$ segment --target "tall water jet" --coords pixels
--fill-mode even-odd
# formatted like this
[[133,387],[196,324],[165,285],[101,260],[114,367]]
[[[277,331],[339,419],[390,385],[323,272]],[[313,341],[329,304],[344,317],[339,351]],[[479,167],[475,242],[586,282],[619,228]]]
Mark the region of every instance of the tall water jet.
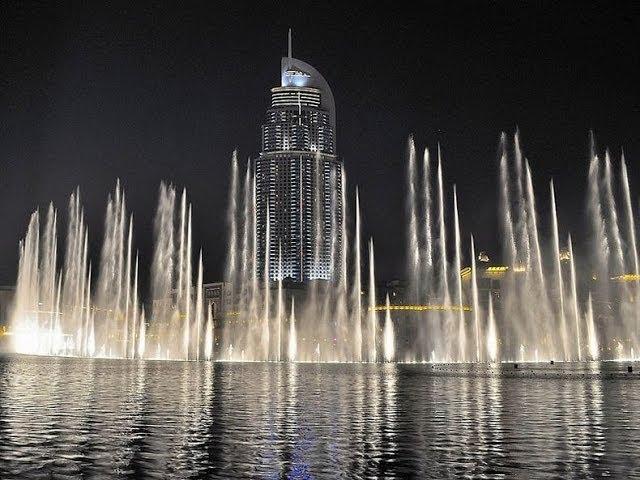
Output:
[[[224,280],[227,293],[229,307],[234,308],[237,302],[236,295],[239,274],[238,269],[238,222],[239,224],[238,213],[239,181],[238,180],[238,157],[237,152],[235,149],[232,154],[231,163],[231,178],[228,196],[228,200],[226,224],[228,234]],[[235,323],[231,323],[225,327],[223,337],[223,342],[224,346],[236,344],[240,333],[235,327]],[[227,311],[222,314],[226,315]]]
[[[627,170],[623,155],[621,159],[621,183],[626,224],[626,234],[623,238],[613,187],[612,164],[609,151],[604,152],[604,173],[600,173],[601,165],[595,151],[594,141],[592,135],[591,156],[589,179],[588,211],[593,229],[591,256],[594,268],[594,279],[598,280],[596,293],[598,305],[609,304],[610,308],[597,310],[604,317],[600,327],[604,330],[602,339],[604,344],[615,339],[623,344],[623,351],[638,346],[638,325],[640,321],[640,308],[637,303],[640,296],[640,285],[634,276],[637,269],[637,251],[635,225]],[[612,344],[608,344],[606,350],[611,352]]]
[[625,265],[624,256],[618,218],[616,202],[613,192],[613,185],[611,161],[608,149],[605,153],[605,170],[604,183],[606,199],[611,235],[613,241],[615,265],[614,266],[614,274],[621,275],[625,273]]
[[373,239],[371,238],[369,242],[369,284],[368,301],[369,331],[369,362],[377,362],[376,340],[377,332],[377,315],[375,298],[376,300],[375,282],[374,259],[374,252]]
[[242,231],[241,256],[239,268],[240,272],[238,281],[239,285],[239,295],[237,305],[237,310],[243,317],[248,326],[240,332],[240,343],[246,347],[247,341],[251,341],[255,328],[255,314],[252,310],[254,305],[254,299],[257,294],[253,289],[252,276],[252,271],[254,259],[254,248],[255,238],[253,235],[253,228],[252,224],[253,220],[252,209],[256,207],[252,203],[252,184],[251,163],[248,159],[246,166],[245,177],[242,195],[243,199]]
[[599,356],[599,348],[596,330],[594,317],[592,297],[591,292],[589,292],[587,307],[587,316],[586,320],[587,326],[587,340],[590,357],[594,360],[598,360]]
[[623,153],[621,157],[621,178],[623,190],[625,207],[627,219],[627,223],[628,237],[633,259],[633,274],[640,274],[640,270],[638,256],[638,249],[636,239],[635,221],[631,199],[630,187],[627,168],[625,158]]
[[186,249],[184,255],[186,262],[185,270],[186,276],[184,286],[184,291],[182,296],[184,308],[184,318],[182,330],[183,332],[183,356],[185,360],[189,360],[190,350],[191,324],[191,307],[193,299],[192,294],[192,267],[191,263],[192,257],[192,208],[190,203],[189,205],[188,211],[187,238]]
[[186,277],[186,265],[187,259],[185,258],[186,250],[186,226],[187,198],[186,187],[182,192],[180,203],[179,241],[177,275],[178,275],[177,292],[177,302],[180,306],[184,300],[185,293],[185,285],[189,284]]
[[206,322],[205,331],[204,352],[205,360],[210,361],[213,357],[213,345],[214,341],[213,334],[213,325],[212,312],[211,305],[207,305],[207,318]]
[[538,232],[538,225],[535,201],[535,196],[534,192],[530,167],[527,160],[525,169],[526,183],[526,189],[527,205],[529,213],[528,222],[529,233],[532,240],[532,253],[535,263],[535,267],[534,271],[537,275],[536,279],[543,291],[547,291],[544,284],[544,276],[542,262],[542,257]]
[[267,201],[266,215],[265,236],[264,273],[263,271],[264,299],[261,337],[262,341],[263,359],[269,359],[270,333],[270,321],[269,317],[270,301],[270,209]]
[[487,354],[489,361],[494,362],[498,359],[498,337],[495,317],[493,305],[493,297],[490,291],[488,298],[488,324],[486,340],[486,344]]
[[341,167],[341,216],[342,220],[340,236],[341,245],[340,258],[340,274],[337,286],[336,313],[336,323],[337,329],[336,336],[340,341],[339,359],[343,361],[349,359],[349,354],[352,347],[348,341],[350,327],[349,323],[348,302],[348,282],[347,278],[348,264],[347,212],[346,175],[343,164]]
[[[519,263],[516,230],[515,226],[517,222],[513,210],[513,202],[511,189],[512,183],[512,176],[509,171],[507,148],[507,135],[502,131],[500,138],[499,150],[500,154],[499,166],[500,190],[499,194],[501,221],[500,227],[502,236],[502,255],[506,266],[512,269]],[[528,325],[529,313],[520,309],[520,298],[526,298],[528,292],[520,288],[520,283],[515,282],[515,275],[506,275],[501,284],[501,290],[503,294],[502,307],[505,324],[505,337],[510,343],[504,347],[507,353],[514,353],[515,349],[526,339],[531,339],[533,332],[529,332]],[[515,213],[520,213],[517,209]]]
[[[149,334],[162,351],[157,352],[155,357],[186,360],[197,357],[195,341],[197,334],[194,315],[196,307],[197,293],[194,288],[192,266],[192,206],[188,204],[185,191],[183,191],[179,209],[179,217],[176,222],[176,189],[172,186],[161,183],[154,227],[155,244],[151,272],[151,306],[152,310]],[[177,223],[179,231],[174,228]]]
[[473,235],[471,235],[471,264],[472,262],[471,271],[471,284],[473,307],[474,328],[475,344],[476,361],[481,362],[480,339],[480,312],[477,278],[475,248]]
[[[514,178],[515,192],[512,199],[513,203],[513,231],[516,249],[514,263],[510,265],[513,273],[509,282],[511,293],[516,297],[508,299],[509,309],[508,314],[511,318],[517,311],[517,325],[513,330],[519,334],[521,340],[535,344],[534,357],[538,354],[538,349],[545,341],[545,334],[549,329],[550,321],[547,312],[546,292],[542,284],[542,277],[537,274],[534,264],[541,262],[538,240],[537,222],[534,202],[530,202],[530,196],[533,197],[533,188],[529,185],[530,177],[528,162],[523,156],[520,141],[519,131],[517,129],[513,139],[515,173]],[[523,175],[523,162],[525,166]],[[522,300],[517,299],[522,296]]]
[[409,218],[408,259],[408,270],[410,277],[410,297],[412,301],[417,301],[416,297],[421,288],[419,275],[420,263],[420,250],[418,236],[418,217],[417,206],[416,183],[416,152],[413,137],[410,137],[408,143],[408,175],[407,182],[408,186],[407,207]]
[[196,329],[195,338],[195,355],[197,361],[200,357],[201,333],[203,318],[203,259],[202,250],[201,248],[199,255],[196,289],[195,321],[195,331]]
[[[81,345],[80,355],[85,356],[91,356],[94,354],[88,352],[95,352],[95,341],[93,319],[93,314],[91,304],[91,264],[89,264],[88,269],[87,280],[85,284],[85,293],[83,326],[83,336],[81,340],[82,344]],[[136,260],[136,284],[133,291],[137,291],[137,258]]]
[[515,232],[519,249],[517,261],[519,265],[524,265],[528,268],[531,263],[531,249],[529,232],[528,228],[528,218],[529,214],[524,196],[523,161],[523,156],[520,144],[520,139],[519,130],[516,129],[513,142],[514,143],[515,173],[515,185],[516,189],[515,198],[515,202],[517,221],[515,228]]
[[[155,243],[151,271],[151,328],[153,336],[158,339],[159,345],[163,331],[170,331],[164,337],[170,343],[174,342],[175,334],[179,327],[174,318],[171,299],[172,291],[174,287],[174,272],[175,268],[174,259],[174,227],[175,189],[162,183],[160,184],[158,204],[154,224],[154,231]],[[182,292],[180,280],[177,291]],[[179,274],[183,270],[179,264]],[[181,247],[178,252],[184,252]]]
[[[627,219],[627,242],[630,249],[633,262],[633,269],[632,274],[637,276],[640,275],[640,269],[638,255],[638,248],[636,240],[635,220],[633,212],[628,174],[624,154],[623,152],[621,155],[621,177],[626,215]],[[634,290],[633,295],[634,299],[632,308],[634,319],[634,324],[631,329],[633,333],[634,340],[634,344],[637,344],[638,329],[640,328],[640,281],[636,280],[634,283]]]
[[506,134],[502,132],[500,140],[501,155],[500,162],[500,178],[502,211],[504,235],[506,239],[505,258],[507,264],[512,265],[516,264],[517,256],[516,242],[513,224],[513,218],[509,188],[509,177],[507,161],[506,144]]
[[456,295],[458,314],[458,360],[464,362],[466,358],[466,335],[464,319],[462,286],[461,267],[461,239],[456,186],[454,184],[453,193],[454,213],[455,247],[455,264],[454,264],[456,283]]
[[[607,210],[608,227],[609,237],[612,241],[613,251],[613,264],[610,271],[614,277],[620,277],[629,272],[626,267],[625,256],[623,249],[623,241],[619,224],[616,201],[613,192],[613,179],[610,154],[606,149],[605,156],[605,166],[604,185]],[[634,300],[627,281],[620,282],[618,297],[620,299],[618,316],[620,320],[617,333],[618,337],[627,340],[624,348],[632,348],[636,345],[637,331],[637,318],[638,307],[633,304]],[[630,239],[626,239],[628,244]]]
[[138,354],[139,358],[145,358],[146,340],[146,323],[144,306],[143,306],[140,313],[140,322],[138,340]]
[[[408,217],[406,245],[407,254],[406,263],[407,288],[402,300],[409,304],[427,304],[433,301],[442,304],[444,300],[441,278],[441,245],[434,231],[433,218],[436,218],[436,233],[441,226],[433,209],[440,207],[437,195],[432,198],[431,171],[429,150],[425,147],[422,160],[422,175],[418,171],[416,149],[413,137],[409,137],[407,145],[408,157],[406,179],[407,194],[406,199],[406,209]],[[436,318],[428,324],[420,320],[421,314],[407,312],[407,323],[415,326],[415,334],[407,353],[407,359],[425,359],[434,346],[438,345],[438,354],[448,350],[448,347],[440,347],[436,339],[440,338],[440,325],[446,312],[442,311],[433,313]]]
[[254,174],[253,178],[251,192],[252,199],[251,204],[251,208],[250,225],[245,226],[245,228],[250,228],[252,241],[251,244],[252,257],[251,266],[251,300],[249,304],[249,313],[251,321],[254,323],[258,323],[258,307],[260,300],[260,296],[258,272],[257,231],[257,207],[256,209],[257,199],[256,180]]
[[545,353],[549,353],[551,347],[544,344],[545,340],[551,336],[554,329],[554,323],[552,318],[551,309],[543,265],[538,228],[538,219],[536,210],[535,197],[529,163],[525,160],[526,203],[528,212],[527,221],[527,228],[529,233],[531,249],[531,266],[527,266],[527,280],[525,287],[529,293],[529,307],[535,305],[535,309],[531,308],[527,310],[533,310],[533,317],[528,317],[530,321],[535,320],[534,327],[537,331],[537,343],[545,347]]
[[447,266],[446,243],[446,235],[444,205],[444,197],[443,178],[441,152],[439,145],[438,148],[438,165],[437,170],[438,192],[439,239],[440,270],[442,286],[442,290],[445,295],[448,295],[448,273]]
[[[129,218],[129,226],[128,231],[125,268],[126,268],[125,278],[127,279],[125,287],[125,306],[124,323],[122,344],[123,357],[129,358],[130,322],[131,294],[132,287],[130,279],[131,279],[132,244],[133,224],[133,214]],[[131,322],[134,321],[132,317]]]
[[[40,245],[43,254],[39,257],[39,277],[37,280],[40,298],[39,297],[38,307],[46,305],[55,305],[56,307],[50,316],[50,325],[54,324],[59,325],[60,319],[60,309],[58,305],[59,298],[56,298],[56,285],[57,241],[57,213],[50,203],[47,215],[44,232]],[[77,308],[78,304],[76,299],[75,308]]]
[[[97,285],[92,295],[92,268],[89,260],[88,235],[78,189],[70,197],[66,244],[62,267],[57,269],[57,214],[53,206],[49,207],[45,224],[41,234],[39,212],[33,212],[25,240],[20,245],[19,273],[16,288],[16,306],[12,322],[15,350],[22,353],[59,355],[140,358],[144,357],[147,337],[147,326],[138,297],[139,273],[138,255],[133,252],[133,216],[127,213],[124,192],[118,180],[115,189],[108,195]],[[180,219],[181,239],[178,250],[174,241],[175,188],[161,184],[154,227],[155,241],[153,260],[151,267],[151,295],[149,301],[153,312],[150,336],[158,347],[156,358],[200,358],[201,352],[203,315],[202,310],[203,286],[202,257],[199,265],[197,285],[191,285],[191,207],[186,211],[186,197],[184,193]],[[178,269],[174,261],[180,258]]]
[[[445,218],[444,195],[442,161],[440,145],[438,145],[438,162],[437,173],[438,189],[439,247],[439,268],[440,290],[438,297],[442,302],[445,307],[450,307],[449,276],[447,261],[446,234]],[[452,318],[450,308],[444,311],[444,321],[445,329],[443,333],[440,329],[436,331],[438,335],[443,335],[448,342],[443,351],[439,352],[439,357],[447,360],[451,350],[449,345],[454,331]]]
[[571,284],[572,306],[575,324],[575,341],[577,349],[577,355],[578,361],[582,361],[581,339],[580,324],[580,314],[578,304],[577,282],[576,277],[575,262],[571,234],[568,237],[568,243],[570,263],[570,276]]
[[231,171],[231,184],[229,192],[229,207],[227,213],[227,226],[229,230],[229,234],[225,280],[233,286],[237,280],[237,263],[238,239],[237,212],[238,208],[237,204],[238,190],[238,167],[237,152],[235,149],[232,154]]
[[294,299],[292,296],[291,303],[291,308],[289,325],[288,346],[288,359],[292,362],[296,360],[297,354],[297,338],[296,329],[295,306]]
[[[61,308],[65,311],[64,320],[61,330],[75,333],[75,354],[80,354],[86,333],[83,322],[83,303],[86,298],[88,233],[84,220],[84,213],[80,201],[80,192],[78,187],[70,197],[68,207],[68,223],[64,263]],[[43,268],[43,275],[45,283],[44,287],[54,295],[55,273],[55,264],[49,264],[54,270]],[[44,251],[57,251],[57,240],[53,237],[53,243],[47,248],[47,243],[51,242],[51,233],[56,233],[46,228],[43,240]],[[48,215],[47,225],[50,224]],[[49,301],[45,298],[45,305]],[[45,253],[43,260],[47,258]]]
[[553,180],[550,180],[551,209],[552,223],[553,245],[554,261],[557,291],[558,293],[558,312],[560,323],[560,332],[562,340],[563,350],[563,357],[565,361],[570,359],[566,321],[566,317],[564,309],[564,288],[561,264],[561,256],[559,242],[558,224],[554,185]]
[[53,353],[59,355],[61,354],[66,355],[68,354],[68,349],[63,336],[62,324],[61,313],[62,315],[61,306],[61,293],[62,275],[58,275],[55,302],[55,320],[53,349]]
[[180,318],[184,318],[182,325],[176,324],[176,331],[182,332],[182,344],[183,358],[188,359],[188,343],[189,339],[188,316],[187,310],[191,294],[191,277],[187,266],[191,260],[191,253],[188,244],[188,228],[187,224],[189,215],[187,213],[187,196],[186,189],[183,189],[180,204],[180,210],[178,260],[178,271],[177,269],[178,280],[175,304],[177,311],[177,316],[176,323],[178,323]]
[[123,297],[126,291],[132,291],[126,286],[131,284],[130,271],[125,270],[125,263],[130,254],[124,238],[127,238],[125,196],[118,180],[113,194],[109,194],[105,218],[105,226],[104,239],[101,252],[100,269],[98,278],[96,306],[100,315],[100,323],[101,327],[97,336],[100,354],[104,356],[125,356],[127,348],[124,348],[122,341],[127,336],[125,330],[128,326],[128,313],[126,309],[127,300]]
[[92,357],[95,355],[96,351],[95,328],[95,311],[92,311],[91,313],[88,330],[87,341],[87,356]]
[[424,214],[424,261],[425,268],[424,275],[424,284],[430,285],[433,272],[433,243],[432,224],[431,211],[432,205],[430,171],[430,157],[429,150],[425,147],[423,158],[423,192]]
[[355,214],[356,220],[354,246],[354,281],[352,298],[353,304],[352,313],[353,311],[353,329],[354,333],[353,346],[353,360],[358,362],[362,360],[362,311],[361,294],[362,290],[361,271],[361,242],[360,237],[361,233],[359,195],[358,188],[356,188],[355,207]]
[[395,353],[395,340],[393,326],[391,316],[391,312],[389,295],[387,293],[385,301],[385,321],[383,331],[383,339],[384,357],[385,361],[389,362],[393,361]]
[[12,340],[15,351],[19,353],[52,354],[55,347],[60,342],[55,340],[60,321],[57,297],[57,288],[58,277],[56,271],[56,212],[51,204],[48,210],[42,242],[40,235],[40,216],[38,210],[32,213],[24,240],[20,241],[18,272],[11,325],[14,334]]
[[282,343],[282,318],[284,314],[284,308],[283,287],[282,283],[283,279],[282,250],[281,243],[279,243],[278,254],[278,275],[277,298],[277,342],[276,361],[281,361]]
[[140,328],[141,317],[139,309],[138,288],[139,264],[138,253],[136,253],[134,264],[133,296],[133,311],[132,334],[132,347],[131,356],[140,358],[142,356],[138,353],[141,338],[137,335],[144,333]]
[[133,261],[133,285],[131,288],[131,296],[132,294],[131,302],[131,324],[129,328],[130,334],[130,339],[127,346],[128,352],[128,356],[132,358],[136,358],[138,349],[137,347],[138,323],[140,320],[140,313],[138,295],[138,252]]
[[594,269],[593,275],[598,282],[599,297],[607,300],[609,296],[608,279],[609,273],[608,261],[609,255],[609,242],[607,236],[599,185],[600,169],[599,159],[595,152],[594,140],[592,135],[591,140],[591,156],[588,174],[588,202],[587,207],[592,226],[591,249],[591,259]]

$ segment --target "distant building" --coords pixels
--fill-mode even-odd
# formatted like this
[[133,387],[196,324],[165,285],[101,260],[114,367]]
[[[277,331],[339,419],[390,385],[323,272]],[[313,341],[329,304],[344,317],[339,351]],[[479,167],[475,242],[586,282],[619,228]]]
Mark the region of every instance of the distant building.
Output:
[[11,286],[0,286],[0,352],[8,349],[10,337],[6,334],[9,332],[9,324],[11,320],[11,313],[15,291],[15,287]]
[[225,311],[228,302],[228,298],[230,290],[230,284],[225,282],[212,282],[203,284],[204,293],[203,294],[205,308],[210,308],[213,320],[218,321],[224,319]]
[[336,118],[333,94],[326,80],[314,67],[291,56],[291,39],[289,35],[289,54],[281,59],[281,85],[271,89],[271,104],[262,127],[262,150],[255,162],[258,272],[263,276],[268,254],[269,277],[276,280],[279,276],[279,251],[282,256],[282,277],[297,282],[319,279],[330,280],[339,276],[343,216],[342,211],[342,164],[336,153]]

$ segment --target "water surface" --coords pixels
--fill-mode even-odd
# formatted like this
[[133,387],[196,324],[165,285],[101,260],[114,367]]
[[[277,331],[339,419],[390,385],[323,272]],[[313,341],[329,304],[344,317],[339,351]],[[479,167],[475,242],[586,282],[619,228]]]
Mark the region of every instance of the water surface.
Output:
[[441,478],[461,476],[495,478],[562,478],[640,477],[640,374],[626,372],[627,363],[564,365],[505,364],[498,366],[451,365],[216,363],[135,361],[8,356],[0,358],[0,479],[57,478]]

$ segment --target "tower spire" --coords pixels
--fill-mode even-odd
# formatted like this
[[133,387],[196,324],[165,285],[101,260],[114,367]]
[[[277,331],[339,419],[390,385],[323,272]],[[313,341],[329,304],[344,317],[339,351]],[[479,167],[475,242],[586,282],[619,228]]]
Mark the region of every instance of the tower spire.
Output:
[[289,28],[288,33],[288,58],[291,59],[292,57],[292,30],[293,29]]

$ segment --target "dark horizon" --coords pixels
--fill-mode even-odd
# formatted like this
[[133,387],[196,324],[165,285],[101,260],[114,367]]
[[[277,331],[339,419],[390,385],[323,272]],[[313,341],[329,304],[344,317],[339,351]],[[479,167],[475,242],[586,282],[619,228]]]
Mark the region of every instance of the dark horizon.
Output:
[[[520,129],[523,148],[532,166],[540,213],[548,210],[548,180],[555,178],[562,238],[571,231],[578,243],[583,222],[590,129],[594,131],[600,150],[609,145],[616,164],[622,147],[628,162],[635,205],[640,194],[638,85],[636,41],[639,21],[632,4],[564,6],[545,2],[542,6],[438,2],[424,19],[390,5],[363,8],[333,5],[323,10],[310,6],[280,11],[253,6],[148,8],[135,6],[48,8],[11,3],[2,23],[5,49],[2,54],[5,102],[0,152],[3,172],[0,215],[5,227],[0,235],[0,284],[15,283],[18,240],[24,236],[30,212],[53,201],[63,218],[59,225],[59,243],[64,241],[67,196],[79,185],[88,221],[93,263],[98,261],[107,195],[120,177],[135,219],[136,244],[143,265],[151,264],[152,228],[160,180],[186,187],[193,205],[194,252],[202,245],[205,253],[205,282],[222,279],[227,238],[225,224],[231,153],[237,147],[241,158],[253,157],[260,151],[260,129],[269,100],[269,89],[279,83],[279,58],[286,54],[286,30],[293,28],[293,54],[315,66],[328,80],[336,98],[338,155],[344,160],[352,200],[356,183],[360,189],[365,239],[374,236],[378,279],[404,276],[406,140],[413,133],[419,151],[442,145],[447,198],[457,183],[464,239],[473,231],[480,249],[496,254],[498,170],[496,158],[500,132]],[[540,227],[547,236],[547,222]]]

